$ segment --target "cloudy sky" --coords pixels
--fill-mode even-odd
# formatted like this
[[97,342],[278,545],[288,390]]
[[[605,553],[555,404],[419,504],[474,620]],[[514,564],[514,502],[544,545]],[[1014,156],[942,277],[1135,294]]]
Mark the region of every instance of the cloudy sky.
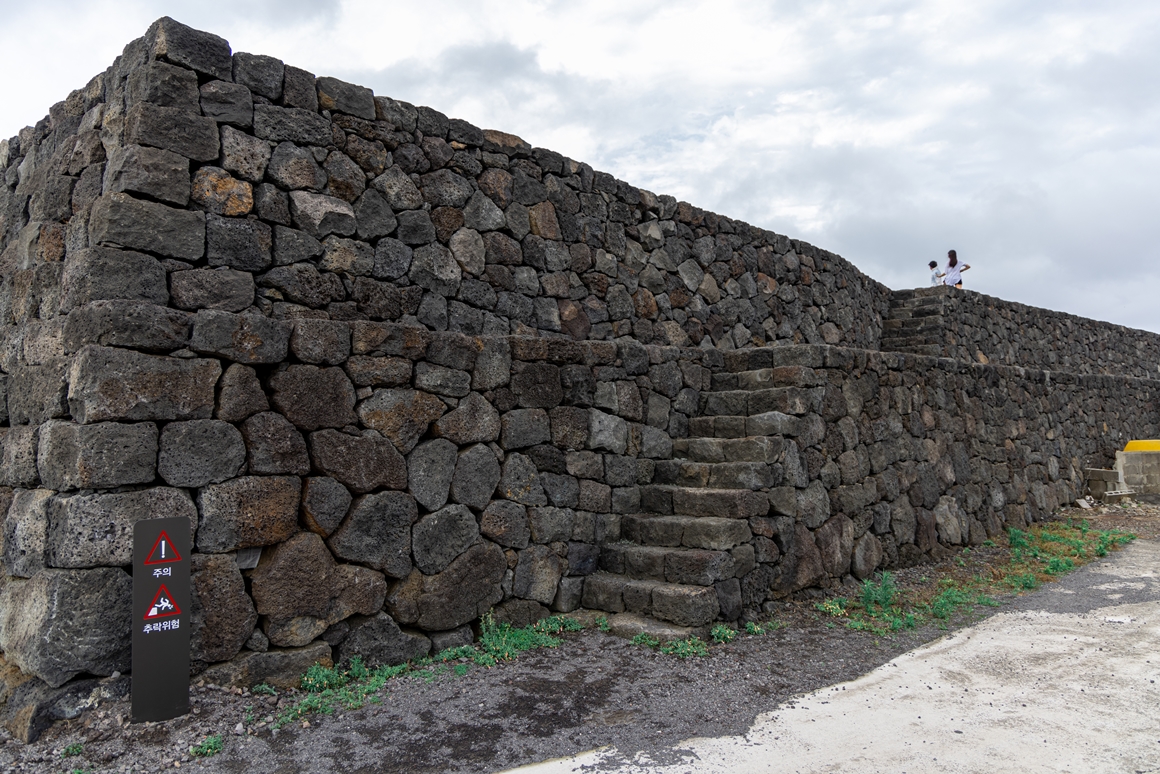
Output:
[[321,75],[337,76],[486,127],[507,130],[640,186],[834,250],[895,289],[927,284],[926,263],[954,248],[971,267],[965,286],[1001,297],[1160,332],[1160,45],[1160,4],[1146,0],[1071,1],[746,0],[480,0],[293,0],[158,2],[147,0],[0,0],[0,63],[7,78],[0,107],[0,136],[11,136],[104,67],[157,16],[166,15],[226,37],[235,50],[271,54]]

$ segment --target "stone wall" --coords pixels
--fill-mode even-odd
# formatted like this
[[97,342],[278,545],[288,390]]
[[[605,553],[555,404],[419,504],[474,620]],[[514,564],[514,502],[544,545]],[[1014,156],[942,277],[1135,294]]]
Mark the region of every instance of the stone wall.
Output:
[[263,57],[230,52],[227,42],[163,18],[106,72],[0,148],[0,516],[0,646],[5,659],[51,691],[76,678],[128,669],[131,525],[143,517],[186,515],[194,538],[194,668],[227,683],[287,680],[312,662],[357,654],[389,664],[466,642],[484,611],[516,623],[584,606],[631,618],[645,614],[679,632],[756,615],[773,599],[923,559],[1030,520],[1075,496],[1080,468],[1106,461],[1112,436],[1156,434],[1156,381],[1028,371],[877,352],[890,293],[836,255],[627,185],[555,153]]
[[[935,346],[942,356],[964,361],[1003,364],[1074,373],[1113,374],[1152,379],[1160,377],[1160,334],[1135,329],[1008,301],[971,291],[940,287],[897,292],[895,306],[923,316],[909,319],[923,329],[914,341]],[[894,330],[893,334],[904,335],[908,332]]]

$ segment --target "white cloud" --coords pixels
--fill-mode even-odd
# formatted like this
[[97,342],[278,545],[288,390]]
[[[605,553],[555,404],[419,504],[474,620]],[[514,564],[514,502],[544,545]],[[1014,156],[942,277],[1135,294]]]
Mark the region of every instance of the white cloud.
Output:
[[808,2],[548,0],[277,2],[45,2],[10,10],[0,37],[0,66],[12,74],[0,115],[0,135],[12,134],[101,69],[155,17],[165,14],[224,36],[239,50],[269,53],[320,74],[333,74],[486,126],[511,131],[647,188],[810,241],[844,255],[869,274],[895,287],[925,283],[925,263],[954,247],[972,266],[966,285],[994,295],[1160,331],[1155,298],[1160,287],[1160,220],[1155,214],[1160,186],[1160,6],[1140,0],[1105,3],[894,0]]

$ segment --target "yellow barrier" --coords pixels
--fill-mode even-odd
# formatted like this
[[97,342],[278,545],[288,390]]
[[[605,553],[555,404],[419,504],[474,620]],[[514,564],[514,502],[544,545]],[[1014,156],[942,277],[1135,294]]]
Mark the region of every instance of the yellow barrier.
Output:
[[1124,449],[1125,452],[1160,452],[1160,440],[1133,440],[1128,442]]

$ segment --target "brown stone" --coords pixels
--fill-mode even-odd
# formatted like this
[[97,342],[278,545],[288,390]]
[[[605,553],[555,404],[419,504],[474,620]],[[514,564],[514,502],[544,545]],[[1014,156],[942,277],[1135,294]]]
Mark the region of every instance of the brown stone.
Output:
[[342,559],[367,565],[382,571],[389,576],[399,578],[406,577],[411,571],[411,540],[412,526],[418,517],[418,510],[413,497],[403,492],[382,492],[357,498],[342,526],[329,538],[328,544],[333,552]]
[[191,197],[194,204],[205,211],[226,216],[244,216],[253,209],[253,192],[251,184],[236,179],[223,169],[215,167],[202,167],[194,174]]
[[257,615],[234,557],[227,555],[194,554],[191,558],[191,605],[191,660],[207,662],[225,661],[236,656],[252,633],[257,620]]
[[355,402],[354,389],[344,371],[338,367],[323,368],[307,365],[291,365],[270,378],[274,406],[296,426],[309,431],[324,428],[336,428],[354,424],[358,421],[353,409]]
[[378,488],[405,489],[407,485],[407,470],[405,461],[389,440],[376,436],[353,436],[334,430],[325,430],[310,434],[311,458],[316,469],[336,479],[357,493],[368,492]]
[[384,389],[375,391],[373,395],[359,406],[358,414],[363,424],[381,433],[389,439],[399,451],[405,454],[410,452],[431,423],[440,417],[446,410],[446,405],[434,395],[409,389]]
[[842,513],[829,518],[814,534],[815,542],[820,553],[823,569],[831,576],[841,578],[849,572],[854,541],[854,523]]
[[442,572],[432,576],[425,576],[417,570],[392,589],[387,600],[387,609],[400,623],[412,623],[427,631],[445,631],[473,621],[501,600],[503,593],[500,585],[508,563],[500,547],[491,542],[483,542],[471,547],[457,558]]
[[217,403],[216,418],[230,422],[239,422],[256,413],[268,410],[269,405],[255,371],[252,367],[234,363],[227,368],[219,383],[220,389]]
[[197,537],[198,550],[208,553],[221,553],[241,548],[271,545],[286,539],[296,531],[301,484],[297,477],[277,477],[247,476],[202,488],[197,497],[200,522]]
[[200,675],[200,679],[212,684],[247,688],[263,683],[279,689],[291,690],[299,688],[301,677],[312,665],[317,664],[327,667],[333,667],[331,646],[320,640],[302,648],[284,649],[272,649],[266,652],[244,652],[232,660],[212,667]]

